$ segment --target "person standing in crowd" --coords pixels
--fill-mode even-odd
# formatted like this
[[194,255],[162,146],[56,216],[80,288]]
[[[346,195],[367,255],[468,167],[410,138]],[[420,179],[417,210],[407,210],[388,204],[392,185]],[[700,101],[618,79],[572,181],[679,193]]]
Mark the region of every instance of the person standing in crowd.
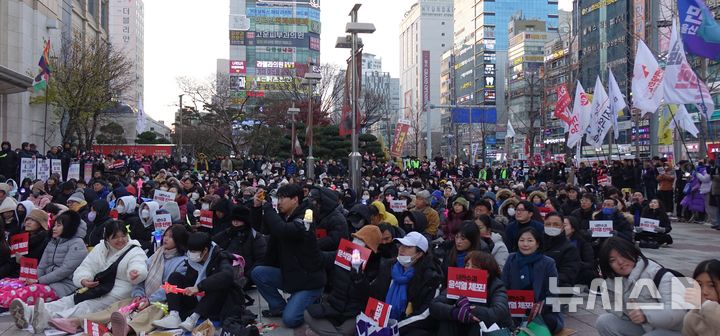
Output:
[[[640,292],[637,297],[630,297],[631,289],[637,282],[642,280],[654,282],[656,275],[663,270],[662,266],[644,256],[640,250],[630,241],[617,237],[611,237],[603,245],[599,254],[600,268],[607,284],[610,297],[621,295],[623,300],[614,304],[620,304],[635,301],[646,304],[655,303],[661,304],[665,309],[648,309],[634,308],[611,309],[599,316],[595,323],[598,333],[602,336],[629,335],[681,335],[682,324],[686,311],[676,308],[679,303],[673,301],[672,288],[673,273],[667,272],[660,278],[658,286],[660,297],[655,296],[647,291]],[[616,281],[621,281],[622,293],[615,293]]]
[[658,187],[658,197],[665,209],[668,213],[673,213],[674,202],[673,201],[673,185],[675,181],[675,175],[673,170],[666,164],[664,167],[662,172],[657,175]]
[[[304,321],[303,315],[306,308],[321,296],[326,280],[323,262],[323,256],[319,249],[316,234],[316,223],[312,217],[305,221],[306,207],[302,205],[303,192],[300,186],[287,184],[279,188],[276,194],[278,201],[278,213],[264,198],[264,192],[259,192],[255,195],[253,211],[263,219],[253,223],[259,231],[270,236],[264,265],[256,266],[251,273],[251,277],[263,297],[268,303],[269,309],[262,312],[264,317],[281,317],[285,326],[289,328],[296,328],[302,325]],[[292,294],[287,301],[280,295],[279,289]]]
[[4,140],[0,146],[0,175],[4,176],[6,179],[10,179],[17,180],[17,176],[19,164],[19,159],[17,154],[12,149],[10,142]]

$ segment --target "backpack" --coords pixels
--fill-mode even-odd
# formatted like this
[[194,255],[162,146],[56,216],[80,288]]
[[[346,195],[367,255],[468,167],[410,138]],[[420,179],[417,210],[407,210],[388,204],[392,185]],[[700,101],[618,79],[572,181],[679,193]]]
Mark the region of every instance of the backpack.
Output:
[[666,273],[670,273],[675,277],[679,278],[683,278],[686,276],[685,275],[678,271],[671,269],[663,267],[656,273],[656,274],[653,279],[653,281],[657,289],[659,290],[659,288],[660,282],[662,278]]

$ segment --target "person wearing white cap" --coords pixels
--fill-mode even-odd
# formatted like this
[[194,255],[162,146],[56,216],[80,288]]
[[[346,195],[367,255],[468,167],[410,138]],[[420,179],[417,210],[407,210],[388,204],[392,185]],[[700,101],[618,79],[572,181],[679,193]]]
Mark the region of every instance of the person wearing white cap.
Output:
[[392,305],[390,318],[398,321],[401,335],[430,334],[435,327],[433,322],[429,318],[429,305],[437,294],[443,278],[442,271],[429,252],[429,241],[419,232],[410,232],[404,237],[395,239],[399,244],[399,250],[397,261],[393,265],[388,265],[389,269],[381,269],[378,278],[373,285],[376,288],[388,288],[387,293],[379,296],[385,298],[384,302]]

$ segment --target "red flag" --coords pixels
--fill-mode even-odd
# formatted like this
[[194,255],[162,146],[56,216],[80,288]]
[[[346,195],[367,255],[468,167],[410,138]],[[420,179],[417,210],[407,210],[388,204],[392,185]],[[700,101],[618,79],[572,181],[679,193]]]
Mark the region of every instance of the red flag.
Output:
[[555,108],[555,117],[563,121],[568,125],[572,124],[570,116],[570,109],[571,99],[568,92],[565,84],[564,83],[557,86],[556,90],[557,96],[557,100]]

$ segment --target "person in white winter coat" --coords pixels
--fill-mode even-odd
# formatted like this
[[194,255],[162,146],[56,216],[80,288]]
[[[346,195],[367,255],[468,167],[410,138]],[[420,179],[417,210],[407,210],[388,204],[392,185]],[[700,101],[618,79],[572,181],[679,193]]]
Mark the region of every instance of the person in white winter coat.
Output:
[[73,294],[51,303],[45,304],[43,300],[39,300],[35,306],[29,306],[19,300],[15,300],[11,303],[10,310],[16,324],[20,328],[26,328],[29,321],[36,332],[40,332],[47,328],[49,319],[58,317],[65,318],[85,315],[102,310],[116,302],[130,297],[131,292],[134,286],[144,281],[148,274],[146,262],[146,255],[136,240],[129,240],[128,233],[124,222],[118,221],[112,221],[107,225],[101,242],[96,245],[73,274],[73,283],[80,288],[93,288],[100,284],[94,279],[97,274],[112,265],[119,257],[123,256],[117,267],[117,272],[112,290],[108,293],[97,298],[75,303]]
[[480,232],[480,237],[488,237],[492,240],[493,244],[491,253],[501,269],[503,268],[509,255],[509,251],[507,247],[504,242],[502,235],[496,232],[493,232],[490,227],[490,217],[486,216],[481,216],[475,220],[475,223],[478,227]]
[[[599,261],[601,270],[606,279],[609,296],[613,301],[617,294],[622,298],[622,302],[613,302],[613,309],[599,316],[596,322],[597,331],[602,336],[629,336],[633,335],[658,336],[675,335],[680,336],[686,310],[677,308],[685,305],[684,299],[681,294],[673,296],[672,287],[683,286],[670,272],[666,272],[661,278],[657,287],[661,298],[655,298],[647,287],[643,288],[636,298],[631,298],[629,294],[640,289],[634,287],[653,283],[656,274],[664,268],[655,262],[646,258],[639,249],[631,242],[619,237],[612,237],[605,242],[599,253]],[[622,293],[615,293],[616,281],[622,281]],[[634,301],[640,308],[627,307]],[[615,305],[622,305],[623,309],[617,312]],[[661,304],[663,309],[651,306]]]

